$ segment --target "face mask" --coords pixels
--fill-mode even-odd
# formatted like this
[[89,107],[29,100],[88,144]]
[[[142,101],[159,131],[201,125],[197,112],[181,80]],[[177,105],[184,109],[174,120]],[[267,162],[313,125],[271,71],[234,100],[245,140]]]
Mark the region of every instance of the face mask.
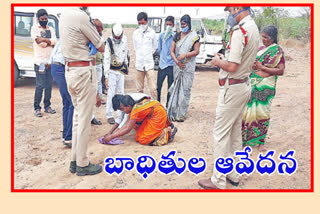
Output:
[[243,12],[249,10],[251,8],[247,8],[247,9],[242,10],[233,15],[233,18],[237,18],[235,17],[237,16]]
[[114,43],[116,44],[120,44],[121,40],[122,39],[117,39],[113,38]]
[[189,28],[189,26],[184,27],[186,28],[181,28],[181,32],[185,33],[188,32]]
[[146,25],[139,25],[139,27],[142,32],[146,31],[146,30],[148,26]]
[[40,27],[41,25],[44,29],[47,25],[48,21],[39,21]]
[[230,29],[231,28],[237,24],[237,23],[234,17],[232,16],[234,15],[229,15],[227,19],[227,23],[229,27],[230,25]]
[[163,37],[163,39],[164,41],[168,39],[170,36],[172,32],[172,27],[168,25],[166,29],[166,31]]

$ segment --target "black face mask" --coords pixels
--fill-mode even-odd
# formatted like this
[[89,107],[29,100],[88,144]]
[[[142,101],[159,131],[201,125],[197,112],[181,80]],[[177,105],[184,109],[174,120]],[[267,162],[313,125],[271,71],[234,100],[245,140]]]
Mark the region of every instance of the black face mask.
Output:
[[40,27],[41,25],[44,29],[47,25],[48,21],[39,21]]

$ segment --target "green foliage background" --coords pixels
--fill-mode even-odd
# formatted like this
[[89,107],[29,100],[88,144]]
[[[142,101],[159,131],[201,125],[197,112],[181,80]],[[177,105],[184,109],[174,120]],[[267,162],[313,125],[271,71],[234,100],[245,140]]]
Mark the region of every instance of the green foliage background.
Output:
[[[255,20],[260,32],[261,32],[264,27],[268,25],[274,25],[278,28],[279,34],[279,38],[280,40],[289,38],[294,39],[310,41],[310,29],[311,31],[310,22],[310,8],[301,8],[301,16],[297,17],[290,17],[287,11],[283,9],[279,8],[270,7],[266,7],[259,11],[255,11]],[[219,20],[215,20],[203,19],[204,22],[208,30],[212,32],[212,34],[221,35],[223,31],[224,27],[224,19]]]

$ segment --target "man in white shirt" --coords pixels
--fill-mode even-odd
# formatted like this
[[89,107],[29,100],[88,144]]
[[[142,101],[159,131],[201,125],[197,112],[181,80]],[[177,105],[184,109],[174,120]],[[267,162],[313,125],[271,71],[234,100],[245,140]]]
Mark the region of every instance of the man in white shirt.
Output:
[[[112,31],[112,36],[108,38],[105,50],[104,57],[104,64],[105,84],[108,89],[107,97],[106,110],[106,114],[109,124],[115,124],[115,121],[113,117],[112,99],[115,93],[123,95],[124,93],[124,74],[127,74],[128,70],[127,66],[128,64],[128,56],[129,54],[127,38],[123,33],[122,25],[118,23],[113,26]],[[117,111],[118,117],[121,111]]]
[[150,93],[153,99],[157,99],[157,93],[156,86],[154,78],[155,73],[154,68],[153,54],[154,54],[156,50],[158,45],[157,41],[157,37],[154,30],[148,26],[148,15],[144,12],[138,13],[137,20],[140,27],[134,31],[133,36],[133,43],[136,57],[136,61],[135,66],[137,71],[136,76],[136,80],[137,92],[143,93],[144,87],[144,80],[146,76],[148,82],[148,86],[150,90]]

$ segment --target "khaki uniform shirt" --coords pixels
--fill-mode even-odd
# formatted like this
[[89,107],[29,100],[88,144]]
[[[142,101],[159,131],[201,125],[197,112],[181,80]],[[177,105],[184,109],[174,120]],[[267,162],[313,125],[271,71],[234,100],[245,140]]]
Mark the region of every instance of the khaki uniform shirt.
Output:
[[89,55],[90,50],[88,46],[90,40],[96,48],[100,48],[104,44],[104,40],[99,34],[93,22],[89,16],[85,12],[78,8],[68,8],[62,15],[60,21],[60,25],[59,29],[60,33],[61,48],[63,56],[65,57],[67,61],[90,61],[95,58],[95,54],[90,56]]
[[[238,70],[235,72],[229,72],[222,70],[219,73],[219,79],[231,78],[236,79],[243,79],[249,76],[252,69],[252,66],[255,60],[259,45],[259,41],[260,37],[259,32],[257,26],[251,16],[247,16],[242,19],[238,25],[234,26],[234,31],[231,38],[230,43],[230,49],[227,49],[226,54],[226,58],[228,62],[233,62],[239,64]],[[245,37],[241,30],[240,31],[239,25],[242,26],[247,33],[248,37],[248,41],[245,47]]]

